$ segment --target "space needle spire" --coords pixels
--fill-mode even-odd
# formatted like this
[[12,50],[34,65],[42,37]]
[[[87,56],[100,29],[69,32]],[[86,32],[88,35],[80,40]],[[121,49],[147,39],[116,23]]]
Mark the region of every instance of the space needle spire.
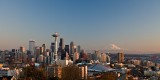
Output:
[[55,42],[54,53],[52,57],[53,57],[52,60],[52,64],[53,62],[58,60],[58,54],[57,53],[58,49],[58,45],[57,47],[58,43],[58,39],[59,35],[57,32],[52,35],[55,39]]

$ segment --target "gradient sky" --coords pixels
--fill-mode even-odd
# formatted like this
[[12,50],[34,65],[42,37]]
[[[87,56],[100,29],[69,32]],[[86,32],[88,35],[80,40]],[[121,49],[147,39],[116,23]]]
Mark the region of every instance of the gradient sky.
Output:
[[73,40],[76,44],[80,44],[84,49],[109,49],[111,44],[117,45],[122,49],[132,52],[144,52],[142,53],[150,52],[154,53],[155,52],[160,52],[160,0],[0,0],[0,49],[2,50],[6,49],[19,48],[19,46],[25,46],[28,50],[28,41],[31,39],[35,40],[37,46],[41,46],[44,42],[49,48],[51,42],[55,41],[54,40],[51,35],[57,31],[65,40],[65,44],[69,44]]

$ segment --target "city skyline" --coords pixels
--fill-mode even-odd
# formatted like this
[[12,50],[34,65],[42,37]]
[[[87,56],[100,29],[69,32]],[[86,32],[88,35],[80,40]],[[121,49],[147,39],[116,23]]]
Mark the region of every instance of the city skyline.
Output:
[[95,50],[99,50],[99,49],[103,50],[112,49],[121,49],[130,52],[137,53],[135,52],[146,53],[155,53],[159,52],[160,44],[160,38],[158,34],[160,34],[159,29],[160,31],[160,4],[159,6],[160,1],[157,0],[153,1],[148,0],[134,1],[129,1],[125,0],[121,1],[103,1],[89,0],[85,1],[81,0],[77,1],[72,0],[66,1],[54,1],[50,0],[46,1],[33,1],[29,0],[25,1],[14,0],[14,1],[9,0],[9,1],[2,0],[0,3],[0,37],[1,35],[0,44],[0,50],[4,50],[8,49],[10,50],[13,48],[18,48],[21,46],[25,46],[28,50],[28,40],[35,40],[36,46],[41,46],[42,44],[46,44],[48,49],[52,41],[53,43],[55,39],[51,36],[56,32],[60,33],[60,38],[64,38],[64,44],[69,45],[71,41],[74,41],[76,45],[81,45],[83,49],[90,50],[90,49]]

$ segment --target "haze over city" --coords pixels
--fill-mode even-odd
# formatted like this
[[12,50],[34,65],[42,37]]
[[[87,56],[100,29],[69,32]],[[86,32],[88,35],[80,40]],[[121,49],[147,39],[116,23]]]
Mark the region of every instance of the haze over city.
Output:
[[81,45],[84,49],[88,50],[93,49],[100,49],[104,50],[121,49],[126,51],[129,53],[156,53],[160,52],[159,47],[160,49],[160,36],[159,38],[160,30],[160,1],[158,0],[150,1],[152,0],[143,0],[139,1],[133,0],[124,0],[118,1],[100,0],[102,1],[94,0],[71,0],[57,1],[59,0],[37,1],[28,0],[24,1],[18,0],[11,1],[13,0],[1,0],[0,3],[0,50],[4,50],[8,49],[17,48],[20,46],[24,46],[28,49],[28,40],[36,40],[36,45],[40,45],[44,43],[49,47],[50,43],[54,41],[53,37],[51,35],[56,32],[60,33],[60,37],[64,38],[66,44],[70,44],[71,41],[73,41],[77,44]]

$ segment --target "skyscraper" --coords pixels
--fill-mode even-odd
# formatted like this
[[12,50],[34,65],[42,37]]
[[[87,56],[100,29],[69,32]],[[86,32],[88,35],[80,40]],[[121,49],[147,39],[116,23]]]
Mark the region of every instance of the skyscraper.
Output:
[[43,47],[39,47],[40,49],[40,54],[43,54]]
[[75,52],[73,56],[73,61],[75,64],[76,60],[80,59],[79,58],[79,53]]
[[96,53],[96,54],[99,61],[100,61],[101,57],[101,54],[99,50],[94,52]]
[[64,46],[64,39],[62,38],[60,38],[59,46],[58,51],[59,59],[64,60],[65,55]]
[[54,52],[54,49],[55,43],[51,43],[50,50],[51,48],[51,52]]
[[43,56],[45,54],[46,50],[46,45],[44,43],[42,46],[43,50],[42,49],[43,52]]
[[24,53],[25,51],[25,47],[21,46],[20,47],[20,52]]
[[35,50],[35,41],[34,40],[30,40],[29,43],[29,50],[32,56],[34,56]]
[[35,49],[35,59],[37,62],[38,56],[42,53],[40,51],[40,47],[37,46]]
[[70,45],[65,45],[65,53],[68,52],[66,53],[70,53],[69,49],[70,51],[69,46]]
[[21,46],[19,50],[21,55],[20,55],[22,59],[22,62],[26,61],[26,55],[25,51],[26,53],[25,47]]
[[100,60],[102,63],[106,63],[107,59],[106,57],[108,56],[104,53],[102,53],[101,56]]
[[65,39],[61,38],[60,39],[59,47],[63,50],[64,48],[64,40]]
[[77,52],[78,52],[77,46],[75,44],[74,46],[74,53]]
[[123,63],[124,61],[124,53],[118,53],[118,63]]
[[78,49],[78,53],[82,52],[81,51],[81,46],[79,45],[77,47]]
[[84,55],[85,51],[83,48],[80,52],[80,58],[83,58],[83,53]]
[[69,57],[70,55],[71,60],[73,60],[74,53],[76,49],[75,47],[76,47],[73,41],[70,43],[70,52]]
[[66,53],[69,54],[69,45],[65,45],[65,47],[63,51],[62,50],[61,58],[63,61],[66,57]]
[[73,41],[70,43],[70,55],[73,55],[75,51],[75,47],[74,49],[75,45]]

